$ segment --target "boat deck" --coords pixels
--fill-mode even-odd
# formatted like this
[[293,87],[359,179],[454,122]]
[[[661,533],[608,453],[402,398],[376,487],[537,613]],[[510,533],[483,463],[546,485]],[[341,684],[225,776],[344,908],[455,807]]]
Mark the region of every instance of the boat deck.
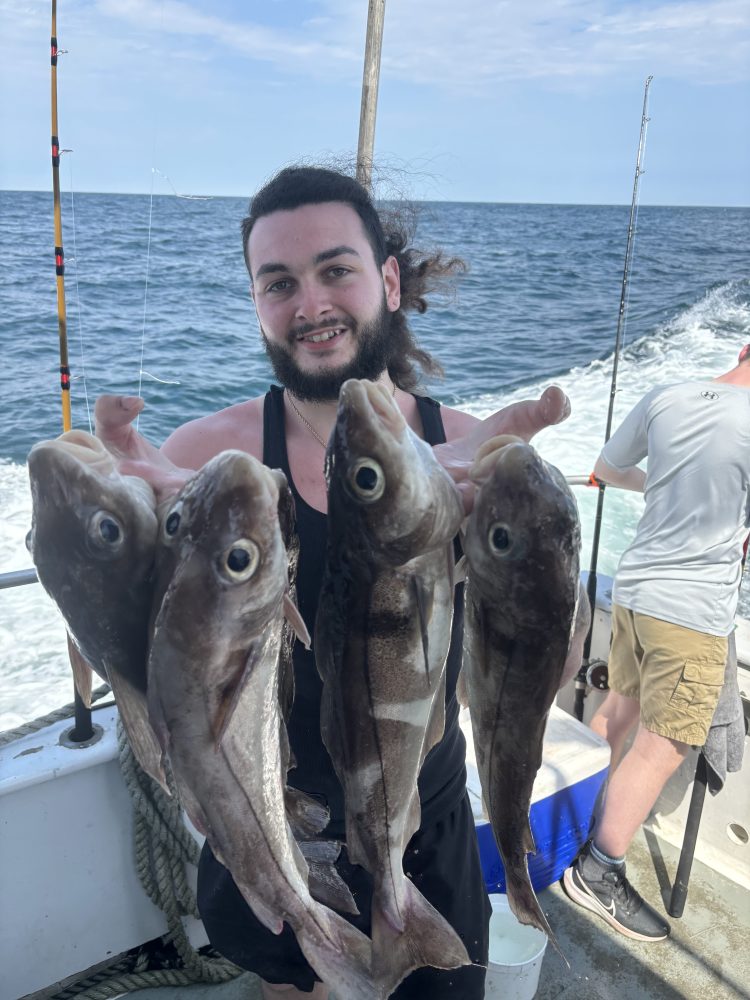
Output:
[[[705,1000],[706,996],[729,1000],[746,1000],[750,995],[750,892],[696,860],[693,865],[684,917],[672,921],[672,936],[664,942],[649,944],[632,941],[612,930],[599,918],[571,902],[558,883],[539,893],[539,900],[571,966],[570,971],[550,945],[546,950],[536,1000],[668,1000]],[[644,897],[656,906],[661,898],[666,913],[679,851],[647,829],[641,829],[628,855],[628,876]],[[140,1000],[262,1000],[257,977],[248,974],[223,985],[149,989],[137,992]]]

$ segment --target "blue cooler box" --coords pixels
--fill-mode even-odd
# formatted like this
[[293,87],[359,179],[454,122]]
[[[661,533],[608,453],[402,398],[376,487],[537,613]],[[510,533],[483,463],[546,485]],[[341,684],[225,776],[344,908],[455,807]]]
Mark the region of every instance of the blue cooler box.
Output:
[[[587,838],[592,810],[599,791],[608,773],[610,754],[609,744],[586,726],[554,704],[549,715],[544,741],[543,761],[534,784],[530,812],[530,823],[537,849],[536,854],[528,854],[529,873],[534,890],[541,890],[560,878]],[[461,726],[467,741],[467,785],[475,821],[481,861],[487,890],[491,893],[504,893],[506,889],[504,869],[483,804],[468,710],[462,709]]]

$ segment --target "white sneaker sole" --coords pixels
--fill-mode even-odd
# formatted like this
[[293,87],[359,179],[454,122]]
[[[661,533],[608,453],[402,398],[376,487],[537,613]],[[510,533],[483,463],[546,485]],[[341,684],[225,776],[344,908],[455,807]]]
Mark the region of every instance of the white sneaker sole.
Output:
[[631,939],[648,943],[656,942],[664,940],[668,937],[668,932],[658,937],[643,935],[624,926],[601,903],[587,888],[579,888],[574,882],[572,876],[573,870],[571,866],[563,874],[563,884],[567,895],[575,902],[592,912],[600,916],[618,932]]

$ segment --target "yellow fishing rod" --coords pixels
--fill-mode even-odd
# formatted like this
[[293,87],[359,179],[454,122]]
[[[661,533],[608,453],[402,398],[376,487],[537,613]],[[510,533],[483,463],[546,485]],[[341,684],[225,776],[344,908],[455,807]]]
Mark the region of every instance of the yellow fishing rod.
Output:
[[[61,396],[63,431],[67,433],[72,428],[70,389],[70,372],[68,360],[67,327],[64,276],[64,260],[59,173],[60,149],[58,133],[57,82],[57,67],[58,51],[56,27],[56,0],[51,2],[51,141],[55,242],[55,266],[57,293]],[[87,744],[94,736],[91,713],[76,685],[74,685],[74,726],[63,736],[69,745]],[[77,654],[68,637],[68,649],[72,664]]]
[[68,360],[67,327],[64,274],[64,254],[62,232],[59,172],[60,152],[58,132],[57,83],[57,66],[58,52],[56,32],[56,0],[52,0],[51,39],[51,137],[55,246],[55,264],[57,295],[62,416],[63,431],[71,430],[70,370]]

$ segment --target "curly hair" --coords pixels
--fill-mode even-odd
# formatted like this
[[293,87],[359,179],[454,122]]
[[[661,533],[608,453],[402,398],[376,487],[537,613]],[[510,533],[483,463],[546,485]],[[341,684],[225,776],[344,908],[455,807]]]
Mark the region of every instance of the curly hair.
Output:
[[368,191],[354,178],[336,170],[310,166],[290,166],[282,169],[252,197],[247,217],[242,220],[241,229],[245,262],[252,279],[248,250],[249,237],[257,220],[276,211],[291,210],[310,204],[342,202],[350,205],[360,218],[377,265],[381,266],[390,255],[396,258],[400,272],[401,302],[398,310],[392,314],[391,333],[392,342],[387,363],[388,375],[399,388],[409,391],[419,388],[422,381],[418,366],[426,376],[443,376],[443,369],[439,362],[420,347],[409,325],[406,313],[413,311],[424,313],[428,307],[427,295],[439,290],[467,268],[460,258],[447,257],[442,251],[426,252],[409,246],[414,228],[406,220],[405,215],[390,207],[378,212]]

